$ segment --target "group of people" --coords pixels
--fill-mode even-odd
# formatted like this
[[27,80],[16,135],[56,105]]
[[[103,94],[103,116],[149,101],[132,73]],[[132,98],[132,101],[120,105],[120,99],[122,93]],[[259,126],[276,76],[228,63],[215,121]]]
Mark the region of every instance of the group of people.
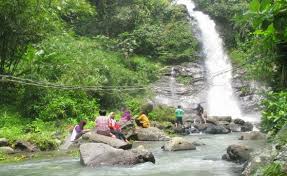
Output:
[[[180,105],[176,108],[175,112],[176,120],[175,119],[175,124],[176,128],[177,128],[179,124],[183,125],[183,121],[184,111]],[[198,117],[199,117],[200,121],[200,123],[203,123],[203,121],[206,125],[206,116],[204,110],[204,108],[200,105],[202,104],[198,104],[196,108],[191,110],[195,110]],[[196,119],[194,119],[194,124],[196,121]]]
[[[126,109],[125,108],[123,115],[121,116],[120,123],[115,120],[115,115],[117,115],[113,112],[110,112],[108,116],[105,115],[107,114],[105,110],[101,110],[99,111],[99,115],[96,119],[95,121],[95,125],[96,133],[102,135],[123,140],[126,142],[128,142],[127,138],[125,136],[122,132],[120,124],[124,124],[132,120],[132,116],[130,112]],[[81,121],[79,124],[74,127],[71,137],[70,141],[75,141],[80,138],[83,134],[89,131],[90,130],[84,130],[84,126],[86,125],[86,121]],[[143,110],[135,120],[136,124],[140,127],[145,128],[149,128],[150,126],[150,122],[146,114]]]

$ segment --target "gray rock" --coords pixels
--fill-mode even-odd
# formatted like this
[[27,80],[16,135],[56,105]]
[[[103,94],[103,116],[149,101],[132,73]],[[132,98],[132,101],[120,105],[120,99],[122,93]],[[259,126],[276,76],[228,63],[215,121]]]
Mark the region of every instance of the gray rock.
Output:
[[101,143],[103,143],[111,146],[115,148],[126,149],[131,149],[132,147],[132,145],[125,142],[126,141],[121,140],[106,136],[90,132],[88,132],[82,136],[82,139],[87,140],[90,142]]
[[230,123],[231,122],[225,121],[218,121],[218,125],[225,126],[223,127],[228,127]]
[[194,133],[199,133],[200,131],[196,128],[193,126],[191,126],[188,130],[189,134]]
[[241,132],[246,132],[254,130],[253,129],[253,124],[249,122],[245,122],[243,126],[241,128]]
[[152,101],[148,101],[148,102],[144,104],[141,108],[141,111],[143,111],[147,113],[153,112],[152,111],[154,108],[154,103]]
[[17,141],[14,148],[15,148],[16,151],[20,151],[31,152],[35,152],[40,150],[34,145],[28,142],[24,141]]
[[117,149],[105,144],[97,143],[85,143],[87,144],[82,144],[80,147],[80,159],[81,163],[85,166],[93,167],[102,166],[113,166],[134,165],[139,163],[150,162],[155,163],[155,159],[152,153],[142,148],[142,147],[130,150],[127,150]]
[[232,122],[228,125],[228,127],[231,131],[232,132],[241,132],[241,126]]
[[163,150],[168,151],[173,151],[190,150],[195,150],[196,148],[196,146],[191,142],[190,142],[187,140],[180,137],[175,137],[173,138],[169,141],[165,143],[165,144],[162,148]]
[[230,130],[229,130],[222,126],[218,125],[209,125],[204,132],[210,134],[225,134],[230,133]]
[[241,119],[237,118],[239,119],[234,119],[233,122],[234,124],[243,125],[245,124],[245,121]]
[[158,129],[159,128],[154,127],[144,128],[137,127],[134,132],[136,136],[137,140],[142,141],[166,141],[170,140],[170,137],[166,135],[163,131]]
[[0,138],[0,147],[4,146],[8,146],[8,140],[5,138]]
[[266,139],[266,135],[258,131],[251,131],[253,132],[249,132],[243,133],[239,139],[242,140],[262,140]]
[[16,152],[10,147],[4,146],[5,147],[0,147],[0,152],[7,154],[12,154]]
[[246,164],[242,173],[242,175],[247,176],[253,175],[256,171],[258,168],[263,167],[269,163],[273,161],[272,150],[270,147],[266,147],[268,148],[261,149],[253,153],[251,153],[250,159],[247,164]]
[[186,132],[184,127],[182,127],[179,125],[180,126],[176,127],[175,126],[172,128],[175,133],[180,134],[185,134],[185,132]]
[[232,117],[230,116],[210,116],[206,119],[217,121],[225,121],[230,123],[232,121]]
[[231,161],[237,163],[243,163],[247,161],[250,157],[251,149],[248,147],[244,145],[230,145],[227,149],[227,153],[222,156],[223,161],[224,160]]
[[214,125],[210,123],[204,124],[205,123],[201,124],[195,124],[194,127],[200,131],[203,131],[207,129],[207,127],[212,125]]

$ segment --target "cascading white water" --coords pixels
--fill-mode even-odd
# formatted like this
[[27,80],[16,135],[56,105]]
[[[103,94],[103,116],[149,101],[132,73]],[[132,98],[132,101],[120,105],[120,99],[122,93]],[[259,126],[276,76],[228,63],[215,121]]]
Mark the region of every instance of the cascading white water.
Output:
[[215,28],[215,21],[211,20],[209,16],[199,11],[194,11],[195,5],[191,0],[179,0],[175,3],[187,5],[186,6],[191,17],[195,19],[200,32],[201,33],[199,39],[202,43],[203,47],[203,52],[206,58],[205,62],[207,70],[208,90],[207,106],[207,110],[209,115],[225,116],[228,115],[237,118],[242,118],[241,111],[239,106],[233,93],[233,90],[231,85],[232,75],[232,66],[227,55],[224,50],[223,46],[223,42]]
[[171,70],[170,84],[171,98],[174,99],[175,99],[175,90],[174,86],[176,82],[175,78],[176,74],[176,73],[173,66]]

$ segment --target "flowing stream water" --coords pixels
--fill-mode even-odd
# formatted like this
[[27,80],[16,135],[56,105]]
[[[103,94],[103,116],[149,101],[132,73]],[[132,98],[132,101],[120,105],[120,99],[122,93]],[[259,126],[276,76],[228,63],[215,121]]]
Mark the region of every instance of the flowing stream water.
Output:
[[[148,149],[152,151],[156,159],[156,164],[146,163],[130,167],[110,167],[88,168],[80,166],[79,158],[70,158],[70,157],[45,160],[29,161],[20,163],[6,164],[0,165],[0,176],[63,176],[67,175],[74,176],[118,176],[122,175],[139,176],[147,175],[152,176],[174,176],[178,175],[183,176],[235,176],[240,175],[242,166],[237,164],[232,163],[221,160],[221,156],[226,152],[226,149],[229,145],[242,143],[254,148],[264,147],[264,141],[238,141],[240,133],[232,133],[227,135],[191,135],[184,138],[193,141],[197,141],[207,144],[200,146],[195,150],[191,151],[169,152],[165,152],[161,150],[162,142],[152,142],[136,143],[135,146],[142,144]],[[199,39],[203,46],[203,52],[206,58],[205,63],[207,70],[207,78],[209,86],[207,92],[207,108],[209,115],[230,115],[234,117],[243,117],[233,92],[231,84],[232,74],[232,67],[223,47],[223,42],[216,30],[214,21],[209,18],[209,16],[199,11],[194,10],[195,4],[189,0],[179,0],[175,3],[186,5],[190,15],[196,22],[195,26],[199,28]],[[189,106],[191,102],[191,98],[177,95],[175,90],[178,86],[174,77],[176,72],[172,69],[171,75],[168,83],[170,100],[179,99],[175,101],[171,101],[161,98],[160,100],[172,106],[176,106],[179,102],[184,105]]]
[[0,176],[67,176],[65,175],[73,176],[119,176],[123,175],[134,176],[197,176],[239,176],[241,171],[241,165],[221,160],[221,156],[226,152],[228,145],[241,143],[246,144],[255,148],[260,147],[265,143],[262,141],[239,141],[237,137],[241,134],[237,133],[226,135],[197,135],[187,136],[186,139],[193,141],[198,141],[207,145],[200,146],[195,150],[189,151],[167,152],[162,151],[161,148],[164,142],[138,142],[133,146],[143,145],[153,153],[156,159],[156,164],[148,163],[140,164],[135,166],[127,167],[108,167],[88,168],[80,166],[79,158],[61,158],[45,160],[37,160],[11,164],[4,164],[0,165]]

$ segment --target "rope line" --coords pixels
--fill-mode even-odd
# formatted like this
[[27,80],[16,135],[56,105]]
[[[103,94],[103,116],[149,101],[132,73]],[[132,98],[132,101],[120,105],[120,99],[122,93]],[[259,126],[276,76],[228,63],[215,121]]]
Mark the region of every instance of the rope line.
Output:
[[[97,91],[128,91],[143,90],[150,89],[152,88],[148,85],[140,86],[142,85],[136,85],[116,86],[88,86],[72,85],[68,85],[53,83],[45,81],[28,79],[9,75],[4,75],[0,74],[0,82],[10,82],[22,85],[37,86],[35,87],[50,88],[66,90],[76,90]],[[242,68],[242,67],[255,61],[255,58],[254,60],[252,59],[234,68],[229,69],[220,71],[206,78],[202,77],[194,79],[190,82],[194,83],[200,81],[212,79],[219,76],[231,71],[235,71]],[[206,84],[202,86],[197,89],[196,93],[198,93],[209,87],[205,85],[214,85],[210,83],[204,83]],[[170,88],[169,86],[167,87],[157,86],[153,86],[153,88]],[[189,89],[192,88],[192,85],[186,87]]]

